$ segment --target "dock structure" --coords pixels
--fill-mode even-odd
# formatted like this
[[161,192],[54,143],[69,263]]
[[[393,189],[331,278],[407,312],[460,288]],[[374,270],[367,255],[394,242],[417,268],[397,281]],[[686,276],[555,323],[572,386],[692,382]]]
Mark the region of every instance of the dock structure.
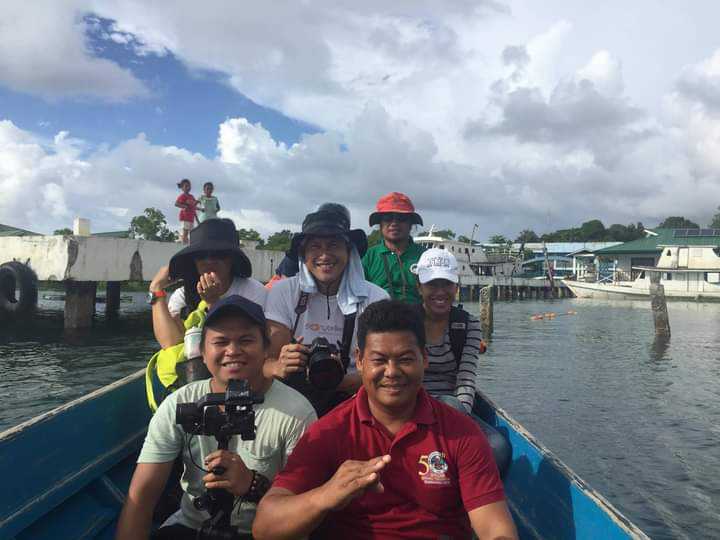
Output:
[[[150,281],[161,267],[168,264],[171,257],[184,246],[178,243],[160,242],[134,239],[92,236],[38,236],[0,236],[0,264],[17,271],[21,265],[29,275],[33,275],[35,288],[38,281],[61,282],[65,283],[65,329],[79,329],[91,326],[95,309],[98,282],[107,282],[106,313],[109,318],[117,317],[122,283],[142,281]],[[251,261],[254,278],[264,282],[270,279],[278,263],[282,260],[283,252],[268,250],[258,250],[245,246],[244,250]],[[10,288],[3,286],[0,291],[6,295],[17,294],[14,286]],[[5,301],[2,305],[11,306],[11,302]],[[18,291],[22,295],[33,291]]]
[[505,301],[539,299],[568,298],[575,297],[562,280],[555,280],[551,281],[547,279],[521,278],[506,276],[477,276],[472,283],[461,283],[460,290],[460,298],[465,301],[481,301],[481,290],[485,287],[491,286],[492,299],[496,301]]

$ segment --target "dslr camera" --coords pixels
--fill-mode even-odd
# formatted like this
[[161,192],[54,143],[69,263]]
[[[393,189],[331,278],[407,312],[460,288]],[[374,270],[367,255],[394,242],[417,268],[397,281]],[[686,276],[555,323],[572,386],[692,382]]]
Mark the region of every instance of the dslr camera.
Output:
[[[252,393],[246,380],[233,380],[228,381],[226,393],[211,393],[204,396],[194,403],[179,403],[176,407],[176,422],[189,434],[213,436],[219,440],[227,440],[234,435],[240,435],[243,440],[255,440],[255,414],[253,405],[263,403],[264,398]],[[224,412],[219,408],[224,405]]]
[[321,390],[331,390],[336,388],[342,380],[345,374],[345,367],[339,358],[340,352],[337,346],[330,344],[326,338],[322,337],[316,337],[310,344],[308,356],[308,377],[313,386]]

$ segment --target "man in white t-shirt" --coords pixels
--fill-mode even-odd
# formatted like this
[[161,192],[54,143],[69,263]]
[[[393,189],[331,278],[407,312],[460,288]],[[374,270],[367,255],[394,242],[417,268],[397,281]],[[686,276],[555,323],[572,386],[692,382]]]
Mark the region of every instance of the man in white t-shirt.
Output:
[[[355,347],[356,317],[371,303],[389,297],[383,289],[365,280],[360,258],[367,248],[367,238],[361,229],[351,230],[349,213],[343,205],[325,202],[318,210],[306,216],[300,233],[293,237],[290,254],[299,258],[299,271],[296,276],[276,282],[269,293],[265,308],[271,340],[270,354],[265,369],[265,374],[286,380],[305,394],[321,415],[345,396],[352,394],[359,388],[361,382],[349,354]],[[346,372],[337,386],[319,388],[308,365],[310,348],[316,338],[325,338],[329,344],[338,348],[335,358]]]
[[[218,302],[208,313],[202,332],[202,355],[213,378],[187,384],[166,398],[152,418],[118,525],[117,540],[148,538],[154,508],[161,496],[176,457],[182,455],[184,470],[181,483],[184,492],[179,510],[169,517],[153,535],[152,539],[196,539],[198,530],[210,516],[208,512],[195,507],[192,500],[211,488],[226,490],[235,498],[230,521],[239,538],[249,540],[257,503],[267,490],[274,476],[283,468],[300,437],[316,418],[313,408],[303,396],[288,386],[263,375],[263,367],[269,342],[266,332],[266,322],[261,306],[238,296],[230,296]],[[241,436],[232,436],[227,450],[220,450],[214,437],[188,435],[176,422],[176,407],[178,403],[193,403],[209,393],[225,393],[230,379],[247,381],[253,394],[264,396],[264,403],[254,406],[256,431],[255,440],[241,440]]]

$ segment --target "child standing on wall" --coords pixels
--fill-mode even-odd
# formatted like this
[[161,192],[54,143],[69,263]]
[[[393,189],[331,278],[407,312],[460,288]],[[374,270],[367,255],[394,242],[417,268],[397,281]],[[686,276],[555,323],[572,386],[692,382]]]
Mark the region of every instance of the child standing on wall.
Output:
[[220,208],[219,202],[217,197],[213,196],[214,186],[212,182],[206,182],[203,186],[203,194],[199,199],[199,208],[202,212],[201,221],[205,221],[208,219],[216,218]]
[[183,244],[188,244],[188,233],[193,227],[197,218],[196,213],[196,209],[198,202],[190,192],[191,188],[191,183],[189,179],[183,179],[176,185],[183,191],[176,200],[175,206],[180,208],[179,218],[182,226],[181,238]]

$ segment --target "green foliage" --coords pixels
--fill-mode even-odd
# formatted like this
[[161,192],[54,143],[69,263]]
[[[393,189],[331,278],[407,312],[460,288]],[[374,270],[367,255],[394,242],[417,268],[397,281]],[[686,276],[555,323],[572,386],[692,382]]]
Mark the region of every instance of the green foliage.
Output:
[[257,248],[262,248],[264,241],[260,235],[256,230],[252,229],[246,229],[242,228],[237,231],[241,241],[251,241],[258,242]]
[[459,237],[458,235],[457,241],[469,244],[474,243],[474,241],[471,241],[471,239],[464,235],[460,235]]
[[153,208],[146,208],[143,215],[132,217],[129,233],[130,238],[134,238],[166,242],[173,242],[177,240],[178,234],[167,227],[167,222],[165,216],[159,209]]
[[73,235],[73,230],[68,228],[64,228],[60,229],[54,230],[53,235],[60,235],[62,236]]
[[710,228],[720,229],[720,207],[718,207],[718,213],[715,214],[710,224],[709,225]]
[[626,242],[644,237],[644,227],[642,223],[624,225],[618,224],[614,224],[606,229],[600,220],[591,220],[582,224],[579,228],[563,229],[541,235],[540,240],[546,242],[584,242],[607,241],[615,241]]
[[433,234],[440,237],[447,239],[454,239],[456,235],[452,230],[448,229],[442,229],[444,230],[433,231]]
[[503,235],[498,234],[491,236],[489,239],[489,243],[496,244],[505,244],[512,243]]
[[262,249],[284,251],[288,250],[290,246],[291,240],[293,233],[289,230],[282,230],[282,231],[274,233],[268,237]]
[[523,229],[519,234],[515,240],[515,242],[522,243],[540,242],[540,237],[532,230],[528,229]]
[[380,231],[379,228],[375,228],[368,236],[368,247],[371,247],[381,242],[382,236]]
[[667,218],[657,226],[660,228],[700,228],[699,225],[681,216],[672,216]]

